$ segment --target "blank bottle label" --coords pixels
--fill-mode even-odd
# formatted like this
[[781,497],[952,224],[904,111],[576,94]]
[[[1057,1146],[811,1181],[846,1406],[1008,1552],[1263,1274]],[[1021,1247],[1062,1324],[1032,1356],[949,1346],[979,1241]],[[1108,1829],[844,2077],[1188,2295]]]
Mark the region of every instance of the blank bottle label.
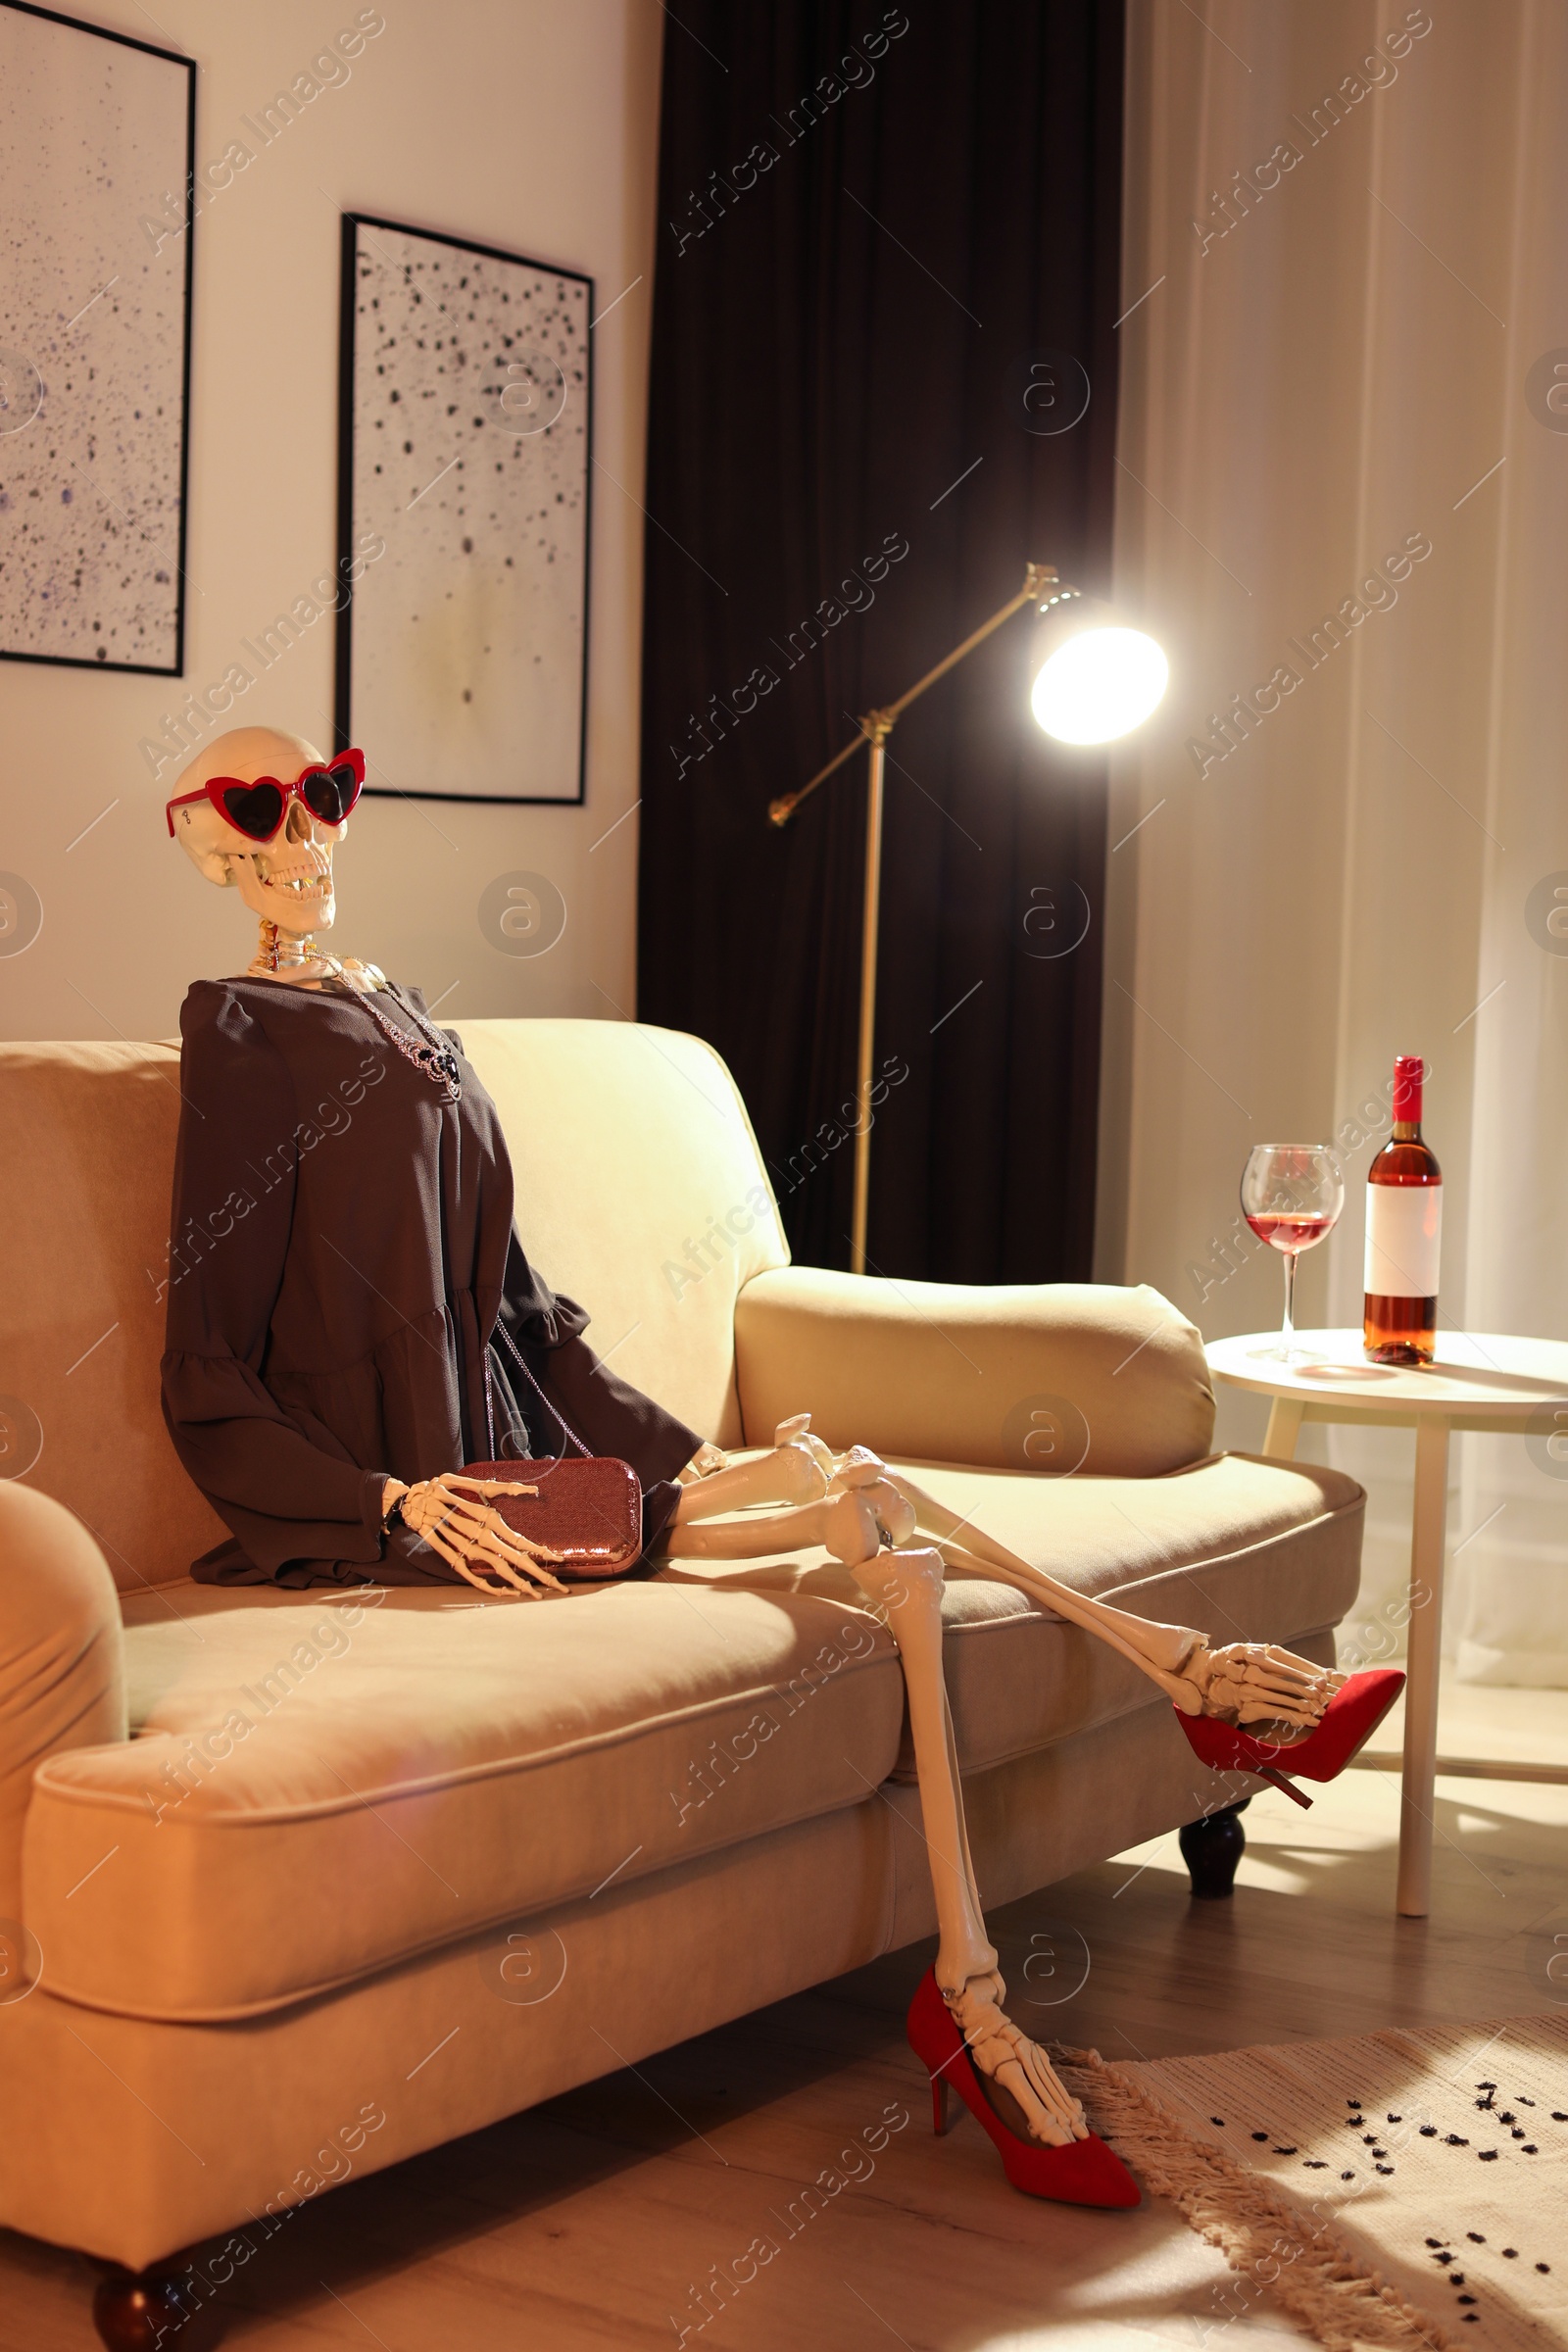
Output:
[[1368,1185],[1364,1290],[1370,1297],[1430,1298],[1438,1295],[1443,1187],[1439,1185],[1407,1186]]

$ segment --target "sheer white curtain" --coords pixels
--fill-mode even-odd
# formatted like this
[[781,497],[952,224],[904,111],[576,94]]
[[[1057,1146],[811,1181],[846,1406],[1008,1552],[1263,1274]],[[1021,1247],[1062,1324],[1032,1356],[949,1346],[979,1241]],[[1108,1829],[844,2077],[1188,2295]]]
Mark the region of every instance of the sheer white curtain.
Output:
[[[1429,1057],[1428,1129],[1447,1180],[1442,1312],[1450,1326],[1568,1338],[1568,940],[1547,928],[1554,877],[1568,877],[1568,16],[1557,0],[1376,8],[1356,0],[1281,7],[1273,0],[1131,0],[1118,532],[1120,589],[1165,635],[1176,658],[1167,712],[1118,762],[1111,836],[1101,1248],[1102,1276],[1155,1282],[1213,1337],[1278,1321],[1279,1267],[1236,1238],[1236,1181],[1250,1143],[1339,1137],[1348,1175],[1343,1231],[1303,1265],[1298,1314],[1307,1321],[1359,1322],[1364,1186],[1396,1050]],[[1456,1442],[1447,1647],[1469,1679],[1568,1685],[1568,1465],[1541,1443],[1464,1438]],[[1410,1437],[1333,1432],[1329,1452],[1370,1490],[1362,1647],[1394,1643],[1408,1543]],[[1222,1440],[1256,1446],[1260,1416],[1229,1403]]]

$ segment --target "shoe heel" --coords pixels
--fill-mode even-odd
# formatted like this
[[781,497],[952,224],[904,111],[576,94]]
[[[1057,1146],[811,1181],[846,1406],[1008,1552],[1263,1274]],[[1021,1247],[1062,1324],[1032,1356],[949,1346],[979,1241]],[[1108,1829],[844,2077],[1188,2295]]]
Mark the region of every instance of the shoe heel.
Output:
[[1260,1778],[1282,1791],[1298,1805],[1305,1809],[1310,1809],[1314,1800],[1304,1794],[1286,1774],[1271,1766],[1260,1764],[1252,1768]]
[[953,2094],[952,2087],[945,2076],[934,2074],[931,2078],[931,2087],[933,2098],[933,2127],[936,2136],[943,2136],[951,2130],[954,2119],[952,2111]]

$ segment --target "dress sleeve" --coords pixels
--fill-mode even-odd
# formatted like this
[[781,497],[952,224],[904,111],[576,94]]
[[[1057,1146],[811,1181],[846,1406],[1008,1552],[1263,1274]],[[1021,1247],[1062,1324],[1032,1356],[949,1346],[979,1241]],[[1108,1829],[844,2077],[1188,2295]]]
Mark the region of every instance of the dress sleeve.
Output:
[[514,1227],[509,1240],[498,1319],[514,1345],[526,1348],[555,1349],[585,1332],[591,1320],[586,1310],[567,1297],[554,1293],[528,1261]]
[[[529,1264],[514,1230],[511,1240],[499,1321],[512,1346],[502,1351],[525,1368],[513,1390],[524,1418],[542,1446],[564,1450],[574,1436],[594,1454],[625,1459],[637,1474],[647,1502],[657,1487],[662,1490],[698,1451],[703,1438],[601,1361],[581,1336],[591,1321],[585,1309],[564,1295],[553,1293]],[[541,1399],[548,1409],[546,1417],[537,1412]]]
[[260,1025],[220,984],[199,983],[182,1006],[181,1111],[175,1165],[162,1391],[165,1419],[182,1464],[257,1566],[271,1576],[291,1560],[327,1558],[372,1566],[381,1558],[380,1498],[385,1470],[364,1468],[307,1437],[267,1390],[261,1374],[291,1231],[296,1184],[298,1116],[287,1067]]

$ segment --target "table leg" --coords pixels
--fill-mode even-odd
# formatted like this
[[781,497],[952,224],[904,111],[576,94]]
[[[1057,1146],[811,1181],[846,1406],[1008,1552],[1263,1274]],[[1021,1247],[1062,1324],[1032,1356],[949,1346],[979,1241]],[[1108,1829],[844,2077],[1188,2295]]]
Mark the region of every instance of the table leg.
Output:
[[1263,1449],[1265,1457],[1289,1460],[1294,1457],[1304,1411],[1304,1400],[1278,1395],[1272,1401]]
[[1400,1916],[1424,1917],[1430,1910],[1432,1848],[1447,1492],[1448,1424],[1434,1416],[1421,1418],[1417,1429],[1399,1849],[1396,1907]]

